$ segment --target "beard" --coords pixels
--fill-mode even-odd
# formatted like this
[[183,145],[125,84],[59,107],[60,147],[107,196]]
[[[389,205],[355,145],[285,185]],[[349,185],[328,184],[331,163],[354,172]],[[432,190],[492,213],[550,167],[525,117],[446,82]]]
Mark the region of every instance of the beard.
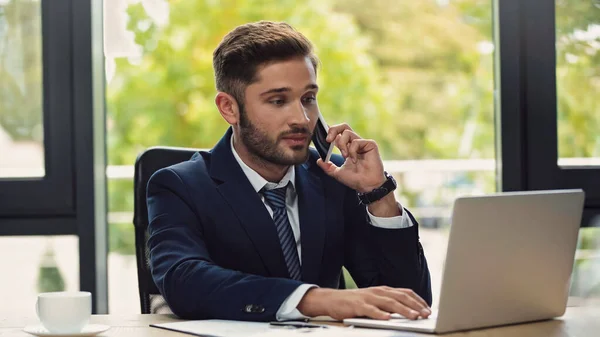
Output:
[[311,133],[306,127],[295,127],[286,132],[280,133],[276,139],[272,140],[266,132],[257,128],[248,118],[243,106],[240,106],[240,137],[242,142],[246,147],[250,154],[263,161],[274,164],[284,166],[290,166],[304,163],[308,158],[309,153],[308,148],[308,143],[304,145],[298,145],[290,147],[293,153],[287,153],[284,148],[280,146],[281,138],[294,134],[300,134],[308,136],[310,139]]

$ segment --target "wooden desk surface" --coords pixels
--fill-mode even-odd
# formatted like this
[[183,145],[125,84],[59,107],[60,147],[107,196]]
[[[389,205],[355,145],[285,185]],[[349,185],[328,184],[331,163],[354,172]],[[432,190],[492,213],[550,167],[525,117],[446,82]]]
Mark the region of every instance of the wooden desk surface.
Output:
[[[541,322],[478,330],[462,333],[447,334],[442,336],[489,337],[498,337],[502,336],[519,337],[571,337],[600,336],[600,307],[569,307],[566,314],[562,318]],[[160,336],[164,337],[179,336],[190,336],[188,335],[149,327],[149,324],[179,321],[174,316],[166,315],[94,315],[90,323],[110,325],[111,329],[99,335],[101,337],[115,336],[146,337]],[[37,323],[37,319],[25,318],[0,318],[0,337],[22,337],[33,336],[21,331],[24,326]],[[414,336],[421,336],[422,334],[416,334]],[[433,336],[431,335],[423,334],[425,336]]]

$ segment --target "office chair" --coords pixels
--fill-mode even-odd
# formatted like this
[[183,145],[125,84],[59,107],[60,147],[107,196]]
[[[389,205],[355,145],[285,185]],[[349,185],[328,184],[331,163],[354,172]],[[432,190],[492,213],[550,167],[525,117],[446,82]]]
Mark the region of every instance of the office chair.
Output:
[[136,160],[135,164],[134,183],[134,217],[133,222],[135,230],[135,239],[138,281],[141,310],[142,314],[159,313],[171,313],[171,311],[163,298],[160,294],[151,276],[149,265],[149,255],[147,249],[147,242],[148,214],[146,200],[146,194],[148,179],[159,169],[185,161],[190,159],[194,153],[199,151],[195,149],[168,147],[152,147],[141,153]]

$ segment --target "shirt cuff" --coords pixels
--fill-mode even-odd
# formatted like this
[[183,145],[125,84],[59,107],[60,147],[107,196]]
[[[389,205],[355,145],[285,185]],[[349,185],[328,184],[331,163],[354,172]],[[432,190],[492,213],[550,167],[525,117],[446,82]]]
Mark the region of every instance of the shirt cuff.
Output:
[[297,307],[299,303],[309,289],[314,288],[318,288],[318,285],[308,284],[302,284],[293,292],[287,297],[281,305],[276,314],[276,318],[278,321],[291,320],[306,319],[310,317],[301,314]]
[[[388,217],[377,217],[372,215],[369,211],[367,206],[367,213],[369,217],[371,224],[376,227],[388,229],[399,229],[412,227],[414,225],[407,212],[406,209],[402,208],[402,216]],[[398,208],[401,208],[400,203],[397,203]]]

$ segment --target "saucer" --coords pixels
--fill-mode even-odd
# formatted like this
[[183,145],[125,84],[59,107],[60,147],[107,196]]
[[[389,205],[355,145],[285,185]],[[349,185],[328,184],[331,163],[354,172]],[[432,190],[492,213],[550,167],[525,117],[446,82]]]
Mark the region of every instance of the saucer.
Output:
[[49,336],[55,337],[58,336],[79,337],[90,336],[94,336],[111,328],[107,325],[95,324],[89,324],[84,327],[81,332],[69,333],[52,333],[50,332],[40,324],[37,325],[35,325],[24,327],[23,331],[33,335],[42,337]]

